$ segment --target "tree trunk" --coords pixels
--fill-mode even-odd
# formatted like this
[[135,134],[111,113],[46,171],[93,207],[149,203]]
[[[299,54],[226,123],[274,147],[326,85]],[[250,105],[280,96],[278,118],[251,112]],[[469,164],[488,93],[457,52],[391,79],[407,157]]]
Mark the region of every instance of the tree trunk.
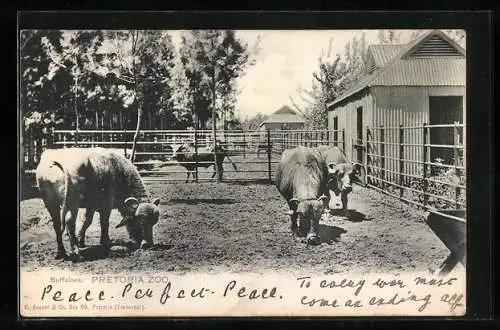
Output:
[[[136,44],[138,35],[136,35],[137,31],[134,31],[132,35],[132,67],[134,87],[134,93],[136,100],[138,97],[137,82],[137,78],[135,58]],[[131,156],[130,160],[133,162],[135,159],[136,146],[140,130],[140,126],[142,114],[142,105],[140,101],[136,102],[138,103],[137,121],[135,133],[133,138],[133,142]]]
[[212,119],[212,131],[214,142],[214,165],[216,173],[217,180],[217,184],[221,182],[220,172],[217,166],[217,159],[218,157],[217,152],[217,148],[216,127],[216,100],[215,77],[215,73],[214,71],[212,78],[212,96],[213,100]]
[[142,114],[142,108],[139,104],[138,108],[137,121],[135,133],[133,138],[133,142],[131,156],[130,160],[133,162],[135,158],[136,146],[140,130],[140,125]]

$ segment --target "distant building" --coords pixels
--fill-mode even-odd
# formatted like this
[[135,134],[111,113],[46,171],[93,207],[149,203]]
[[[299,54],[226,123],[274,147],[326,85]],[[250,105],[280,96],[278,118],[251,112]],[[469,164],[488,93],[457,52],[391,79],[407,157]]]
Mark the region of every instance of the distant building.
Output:
[[[345,152],[355,161],[363,162],[363,144],[367,138],[366,126],[377,127],[382,125],[386,127],[403,126],[420,126],[426,123],[430,125],[452,124],[456,122],[463,123],[465,118],[466,90],[466,54],[463,48],[441,31],[433,30],[406,44],[384,45],[372,45],[368,47],[365,65],[366,73],[359,83],[328,105],[328,126],[330,130],[345,130]],[[431,129],[430,143],[454,145],[453,128]],[[429,157],[433,160],[437,158],[444,159],[448,164],[453,156],[453,150],[449,148],[433,148]],[[405,159],[421,160],[421,148],[410,154],[405,155]],[[412,138],[414,143],[422,144],[422,135],[415,132],[414,136],[405,135],[405,139]]]
[[289,106],[284,105],[272,114],[265,120],[259,125],[259,130],[264,131],[268,129],[272,130],[303,129],[305,125],[306,121],[304,117],[293,110]]

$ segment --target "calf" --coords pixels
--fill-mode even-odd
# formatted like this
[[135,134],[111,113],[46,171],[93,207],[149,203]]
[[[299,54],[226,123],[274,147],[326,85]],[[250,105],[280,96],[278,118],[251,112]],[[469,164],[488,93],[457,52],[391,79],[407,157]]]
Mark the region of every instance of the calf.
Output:
[[[328,193],[328,168],[320,153],[314,149],[303,147],[298,147],[293,149],[284,151],[276,172],[276,186],[281,195],[288,202],[289,210],[286,214],[290,215],[291,221],[291,231],[301,236],[307,235],[306,239],[308,244],[317,244],[319,241],[319,234],[318,229],[320,220],[326,203],[328,205],[329,196]],[[299,228],[297,228],[297,219],[299,219]]]
[[359,164],[353,164],[347,160],[345,153],[338,147],[323,146],[319,146],[315,148],[322,156],[328,167],[329,176],[328,177],[328,187],[330,191],[330,197],[332,190],[336,197],[340,194],[342,205],[343,215],[347,218],[351,217],[350,216],[347,205],[348,203],[348,196],[352,189],[352,184],[356,179],[360,172]]
[[233,161],[231,160],[222,146],[218,145],[216,146],[217,160],[217,164],[215,164],[214,157],[214,147],[209,147],[197,148],[197,153],[194,144],[190,143],[186,143],[175,147],[172,158],[180,163],[180,165],[187,169],[187,176],[185,181],[187,184],[191,172],[194,180],[196,179],[196,172],[195,170],[196,166],[206,168],[215,165],[213,174],[211,178],[213,179],[216,174],[216,170],[215,166],[217,166],[219,173],[219,180],[222,181],[223,171],[223,162],[226,157],[230,161],[234,169],[237,170],[237,168]]
[[[42,153],[40,162],[36,170],[36,180],[45,205],[51,216],[57,240],[57,259],[65,257],[66,253],[62,238],[66,225],[70,241],[71,252],[79,256],[79,247],[85,246],[85,232],[91,224],[95,211],[99,212],[101,229],[100,243],[107,248],[111,244],[108,232],[111,209],[118,209],[123,218],[116,228],[126,226],[129,235],[142,249],[153,245],[153,226],[159,221],[159,199],[151,200],[136,168],[129,160],[122,156],[102,148],[68,148],[66,149],[48,149]],[[77,239],[75,233],[75,224],[79,208],[86,208],[85,219]]]

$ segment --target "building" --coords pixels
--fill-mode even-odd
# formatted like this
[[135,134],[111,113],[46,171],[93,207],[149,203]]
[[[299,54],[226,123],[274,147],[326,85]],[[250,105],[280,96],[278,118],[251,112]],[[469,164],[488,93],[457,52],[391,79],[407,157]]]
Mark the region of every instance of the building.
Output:
[[293,110],[289,106],[284,105],[272,114],[265,120],[259,125],[259,130],[264,131],[268,129],[272,130],[303,129],[305,125],[306,121],[304,117]]
[[[451,124],[455,122],[464,123],[466,98],[466,59],[465,50],[441,31],[433,30],[406,44],[382,45],[370,45],[367,50],[365,76],[353,87],[328,105],[328,125],[330,130],[345,130],[345,151],[354,161],[363,162],[366,155],[363,145],[369,137],[367,127],[377,127],[382,125],[388,128],[402,125],[406,127],[421,126],[425,123],[430,125]],[[430,129],[430,144],[454,144],[453,128]],[[441,158],[448,162],[453,155],[453,149],[431,149],[430,159]],[[422,144],[423,134],[408,129],[404,131],[404,140],[417,144]],[[406,160],[422,160],[422,148],[408,148],[404,150]],[[393,141],[399,141],[398,131],[388,129],[385,134],[395,134]],[[397,151],[386,150],[386,157],[397,157]]]

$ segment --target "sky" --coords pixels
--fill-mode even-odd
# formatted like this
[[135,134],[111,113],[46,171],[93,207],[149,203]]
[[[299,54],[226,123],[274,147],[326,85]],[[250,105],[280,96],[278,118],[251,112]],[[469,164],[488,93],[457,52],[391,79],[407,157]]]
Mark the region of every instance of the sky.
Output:
[[[236,105],[236,116],[242,119],[253,116],[258,113],[269,114],[277,110],[284,105],[288,105],[293,108],[290,98],[299,106],[303,106],[304,102],[299,96],[297,91],[300,87],[307,89],[311,87],[313,78],[312,73],[318,69],[318,59],[321,53],[327,51],[330,39],[332,39],[331,50],[332,57],[338,54],[343,55],[345,44],[354,37],[360,38],[364,31],[367,44],[377,43],[378,30],[236,30],[237,37],[244,41],[252,48],[260,36],[261,40],[259,46],[260,50],[255,58],[256,64],[248,68],[243,76],[238,78],[237,85],[239,92]],[[181,31],[168,31],[175,45],[179,45]],[[411,30],[402,32],[401,38],[411,35]]]

